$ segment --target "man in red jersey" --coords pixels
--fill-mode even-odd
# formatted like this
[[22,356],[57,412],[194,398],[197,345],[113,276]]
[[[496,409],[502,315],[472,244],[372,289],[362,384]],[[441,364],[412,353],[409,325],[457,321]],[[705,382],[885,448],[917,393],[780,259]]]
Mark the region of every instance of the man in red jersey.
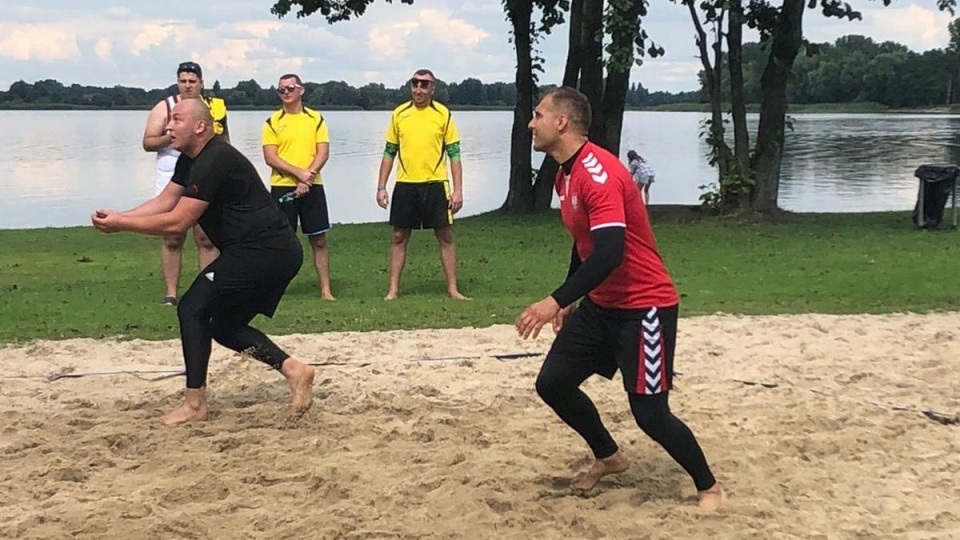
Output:
[[[578,386],[594,373],[611,379],[619,368],[637,426],[667,451],[694,480],[702,510],[717,510],[724,496],[692,431],[670,411],[668,397],[672,382],[679,297],[659,254],[644,204],[629,172],[613,154],[587,140],[591,112],[587,97],[572,88],[560,87],[546,93],[536,108],[530,125],[535,150],[547,153],[562,165],[556,180],[562,219],[574,240],[568,279],[551,295],[530,306],[517,317],[516,327],[521,338],[536,337],[545,323],[552,321],[557,336],[537,377],[536,391],[558,416],[586,440],[596,458],[591,469],[573,485],[578,490],[591,490],[604,475],[625,471],[630,464],[601,421],[595,405]],[[586,295],[578,310],[574,302]]]

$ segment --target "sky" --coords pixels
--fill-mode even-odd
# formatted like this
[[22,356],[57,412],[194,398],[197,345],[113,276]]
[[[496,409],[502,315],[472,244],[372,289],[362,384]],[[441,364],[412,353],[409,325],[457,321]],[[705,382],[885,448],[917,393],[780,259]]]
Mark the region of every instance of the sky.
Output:
[[[401,86],[417,68],[428,67],[441,79],[455,83],[472,76],[486,83],[514,80],[515,58],[500,0],[415,0],[414,6],[375,0],[362,18],[330,25],[318,14],[299,20],[292,14],[280,20],[269,12],[274,0],[166,0],[159,2],[100,0],[0,0],[0,90],[19,80],[55,79],[67,84],[163,88],[175,82],[177,65],[186,59],[201,63],[208,88],[218,79],[224,87],[233,87],[238,81],[254,79],[264,87],[274,85],[279,74],[297,71],[305,81],[343,80],[356,87],[377,81],[392,87]],[[950,14],[937,11],[935,1],[895,1],[887,8],[879,1],[854,0],[850,3],[863,14],[863,20],[850,22],[824,18],[816,9],[805,14],[805,36],[813,42],[831,41],[846,34],[861,34],[878,41],[896,41],[918,52],[947,46]],[[631,82],[640,81],[649,91],[695,91],[699,66],[688,10],[667,0],[652,0],[644,26],[654,42],[667,50],[664,57],[648,59],[631,73]],[[542,83],[560,82],[566,54],[566,26],[559,28],[540,45],[547,67]],[[744,40],[756,40],[756,35],[748,34]]]

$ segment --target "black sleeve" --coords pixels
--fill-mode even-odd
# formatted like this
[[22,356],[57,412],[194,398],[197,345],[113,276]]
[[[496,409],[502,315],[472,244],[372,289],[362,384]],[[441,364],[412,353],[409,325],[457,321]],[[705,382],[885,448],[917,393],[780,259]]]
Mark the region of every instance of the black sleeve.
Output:
[[186,186],[189,178],[190,159],[181,153],[177,160],[173,174],[170,181],[181,186]]
[[189,172],[189,186],[185,186],[183,196],[198,199],[207,202],[212,202],[222,185],[227,184],[229,177],[229,171],[233,165],[230,154],[223,149],[231,147],[224,141],[220,142],[215,139],[208,142],[208,146],[194,161]]
[[[605,227],[591,232],[595,247],[590,256],[575,268],[571,259],[571,267],[572,273],[567,279],[551,296],[557,301],[561,308],[565,308],[580,298],[584,296],[601,283],[621,264],[624,252],[625,236],[625,227]],[[573,257],[579,260],[575,249]]]
[[571,252],[571,258],[568,273],[565,279],[569,279],[576,271],[582,263],[576,248],[576,244],[574,242]]

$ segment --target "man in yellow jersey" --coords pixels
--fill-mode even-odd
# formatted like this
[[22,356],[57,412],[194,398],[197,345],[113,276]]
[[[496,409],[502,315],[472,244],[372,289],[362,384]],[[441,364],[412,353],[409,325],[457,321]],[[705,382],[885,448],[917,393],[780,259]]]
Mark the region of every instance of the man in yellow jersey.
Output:
[[[224,101],[219,98],[204,98],[201,93],[203,89],[202,70],[198,63],[189,61],[179,64],[177,72],[178,94],[168,97],[154,106],[149,115],[143,137],[142,144],[145,151],[157,153],[156,162],[155,195],[159,195],[170,181],[180,152],[171,147],[171,139],[167,129],[173,107],[180,101],[187,98],[200,98],[208,105],[214,118],[214,132],[229,141],[227,126],[227,111]],[[181,272],[183,247],[186,235],[163,236],[161,254],[161,267],[166,291],[162,303],[175,306],[177,302],[179,280]],[[218,251],[198,224],[193,230],[198,252],[198,269],[202,270],[218,256]]]
[[331,228],[327,204],[320,171],[329,158],[329,139],[327,123],[320,113],[303,106],[302,99],[305,89],[299,76],[295,74],[285,74],[279,79],[278,92],[283,107],[268,117],[262,131],[262,145],[265,162],[272,168],[271,179],[271,194],[278,202],[295,232],[299,221],[302,232],[307,236],[312,247],[315,268],[320,282],[322,297],[326,300],[334,300],[331,290],[329,272],[329,258],[325,234]]
[[[453,214],[460,210],[463,203],[462,186],[462,167],[460,157],[460,140],[455,123],[448,108],[433,99],[437,80],[429,69],[419,69],[410,80],[412,100],[401,105],[393,111],[386,136],[386,144],[380,167],[376,199],[379,206],[386,209],[390,201],[386,186],[395,160],[399,162],[390,211],[390,223],[393,228],[390,258],[390,280],[386,300],[396,299],[399,294],[399,283],[405,263],[407,246],[413,229],[433,229],[439,244],[442,265],[446,278],[448,294],[455,299],[468,299],[457,288],[455,247],[452,228]],[[452,182],[452,191],[448,179],[446,161],[449,157]]]

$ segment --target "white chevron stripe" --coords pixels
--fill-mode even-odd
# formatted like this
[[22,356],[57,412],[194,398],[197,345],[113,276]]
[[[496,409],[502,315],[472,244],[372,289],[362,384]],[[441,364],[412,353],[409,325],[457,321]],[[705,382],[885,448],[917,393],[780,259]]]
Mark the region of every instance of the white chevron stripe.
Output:
[[655,347],[651,347],[647,345],[644,345],[644,352],[647,357],[659,357],[661,352],[661,347],[658,343]]
[[646,361],[645,364],[645,369],[652,373],[658,372],[660,370],[661,362],[662,361],[658,360],[654,362]]
[[601,174],[597,175],[592,175],[592,179],[596,182],[600,184],[604,184],[608,178],[608,176],[606,172],[602,172]]
[[580,161],[587,167],[590,167],[594,165],[599,162],[595,155],[591,152]]
[[648,375],[645,377],[646,381],[648,387],[654,390],[658,387],[661,381],[661,375],[658,373],[655,378]]
[[586,167],[587,171],[594,175],[598,174],[603,171],[603,166],[599,163],[598,163],[594,166]]
[[643,320],[642,323],[643,327],[647,330],[652,332],[653,331],[657,330],[659,326],[658,321],[651,321]]
[[661,333],[659,329],[652,331],[648,331],[646,329],[643,333],[643,338],[645,342],[650,343],[655,343],[660,341],[661,337]]

